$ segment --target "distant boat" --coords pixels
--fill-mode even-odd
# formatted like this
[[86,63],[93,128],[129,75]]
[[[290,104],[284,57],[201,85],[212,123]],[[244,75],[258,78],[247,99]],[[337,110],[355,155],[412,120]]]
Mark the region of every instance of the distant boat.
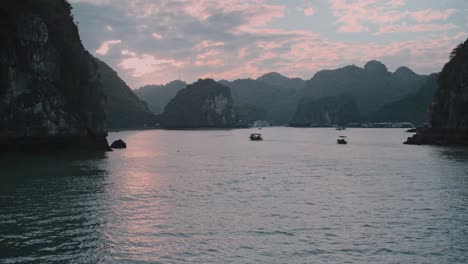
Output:
[[346,136],[340,136],[337,140],[337,144],[347,144]]
[[341,131],[342,130],[346,130],[346,127],[337,127],[336,130]]
[[255,141],[259,141],[263,140],[262,135],[263,134],[254,133],[252,134],[251,134],[249,138],[251,139],[249,140]]

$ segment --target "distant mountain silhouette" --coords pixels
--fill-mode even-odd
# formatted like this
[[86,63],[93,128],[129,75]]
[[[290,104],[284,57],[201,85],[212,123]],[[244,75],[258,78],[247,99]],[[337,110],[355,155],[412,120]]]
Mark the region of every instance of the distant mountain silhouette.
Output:
[[257,81],[263,82],[273,86],[275,86],[287,89],[295,89],[293,90],[302,89],[305,85],[305,80],[303,80],[299,78],[289,78],[280,74],[276,72],[273,72],[262,75],[261,77],[257,78]]
[[362,68],[353,65],[334,70],[324,70],[317,73],[312,79],[308,81],[303,93],[304,98],[316,99],[343,94],[348,94],[355,98],[358,108],[363,117],[368,119],[385,104],[399,100],[411,93],[415,93],[424,83],[428,77],[423,75],[416,74],[407,67],[402,67],[398,69],[393,73],[389,72],[384,64],[377,61],[370,61]]
[[[260,77],[256,80],[250,79],[241,79],[233,81],[221,81],[219,82],[231,88],[233,99],[241,118],[251,121],[256,120],[258,113],[266,113],[265,119],[275,124],[287,124],[293,116],[295,110],[300,99],[299,95],[301,90],[305,85],[305,81],[298,78],[292,79],[288,78],[277,73],[270,73]],[[254,109],[251,107],[254,106],[256,110],[252,112],[257,113],[252,115],[247,114],[243,115],[243,113],[247,113]],[[242,110],[247,107],[250,110]]]
[[175,97],[167,104],[161,118],[162,126],[166,128],[176,129],[191,128],[228,128],[235,127],[237,124],[231,93],[229,88],[211,79],[201,79],[196,82],[179,91]]
[[429,77],[420,89],[415,93],[409,94],[400,100],[383,105],[374,115],[372,119],[373,122],[402,122],[407,121],[412,123],[417,126],[422,126],[423,124],[428,122],[428,110],[429,106],[433,100],[437,87],[437,82],[438,74],[431,74]]
[[156,116],[150,111],[146,103],[138,98],[122,79],[118,75],[114,70],[101,60],[97,59],[98,71],[103,89],[107,97],[107,120],[108,128],[113,129],[141,128],[147,126],[154,126],[157,122]]
[[[306,116],[300,117],[301,113],[314,117],[314,113],[306,114],[304,109],[318,109],[314,107],[304,107],[307,105],[336,104],[340,102],[346,102],[349,107],[350,96],[357,107],[357,112],[349,116],[358,117],[360,121],[370,121],[381,118],[376,114],[385,105],[399,101],[411,94],[416,94],[429,77],[417,74],[407,67],[400,67],[393,73],[389,72],[385,65],[377,61],[370,61],[362,68],[352,65],[334,70],[324,70],[319,72],[311,79],[307,81],[297,78],[289,78],[276,72],[267,73],[256,79],[240,79],[232,81],[223,80],[218,82],[230,88],[235,109],[241,122],[245,124],[260,119],[264,119],[274,124],[288,124],[292,121],[307,120]],[[147,101],[153,112],[160,113],[165,104],[180,90],[187,84],[176,81],[163,86],[147,86],[136,90],[136,94],[141,98]],[[340,120],[344,119],[336,116],[330,120]],[[322,98],[328,98],[327,100],[318,101]],[[385,117],[383,109],[381,116]]]
[[166,84],[167,85],[150,85],[144,86],[134,91],[137,96],[142,100],[146,101],[151,111],[156,114],[159,114],[163,112],[165,107],[170,100],[175,97],[175,96],[180,90],[184,89],[187,85],[185,82],[176,80]]
[[354,122],[359,122],[361,118],[359,112],[356,102],[353,96],[342,94],[344,95],[340,95],[320,98],[315,100],[313,99],[305,98],[300,102],[294,117],[291,122],[291,126],[302,127],[332,125],[343,125]]
[[248,126],[257,120],[265,120],[272,121],[268,119],[268,115],[265,109],[258,107],[254,105],[246,104],[240,106],[236,105],[234,107],[237,117],[241,126]]

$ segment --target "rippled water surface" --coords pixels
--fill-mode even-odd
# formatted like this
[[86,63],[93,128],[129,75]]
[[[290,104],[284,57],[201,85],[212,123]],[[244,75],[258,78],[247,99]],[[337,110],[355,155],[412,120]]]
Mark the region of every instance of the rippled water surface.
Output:
[[[130,148],[103,154],[46,154],[0,156],[0,263],[468,263],[468,149],[421,146],[407,146],[401,144],[408,135],[399,129],[350,129],[340,132],[330,129],[264,128],[262,132],[265,140],[261,142],[250,142],[247,135],[258,130],[210,131],[138,131],[110,133],[110,141],[122,138]],[[349,136],[350,145],[336,145],[335,141],[341,133]]]

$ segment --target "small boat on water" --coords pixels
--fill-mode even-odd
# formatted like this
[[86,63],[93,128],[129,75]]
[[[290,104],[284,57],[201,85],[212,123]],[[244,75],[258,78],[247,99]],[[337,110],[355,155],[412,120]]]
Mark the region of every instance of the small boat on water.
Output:
[[337,140],[337,144],[347,144],[346,136],[340,136]]
[[262,136],[263,135],[258,133],[254,133],[252,134],[251,134],[249,138],[251,139],[249,140],[255,141],[259,141],[263,140]]
[[337,127],[336,130],[341,131],[342,130],[346,130],[346,127]]

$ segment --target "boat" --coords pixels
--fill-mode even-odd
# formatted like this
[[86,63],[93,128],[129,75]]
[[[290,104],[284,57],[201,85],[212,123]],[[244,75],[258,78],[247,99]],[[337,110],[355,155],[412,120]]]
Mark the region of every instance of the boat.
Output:
[[346,136],[340,136],[337,140],[337,144],[347,144]]
[[258,141],[263,140],[262,135],[263,134],[256,133],[252,133],[249,138],[250,138],[250,140],[254,141]]
[[341,131],[342,130],[346,130],[346,127],[337,127],[336,130]]

